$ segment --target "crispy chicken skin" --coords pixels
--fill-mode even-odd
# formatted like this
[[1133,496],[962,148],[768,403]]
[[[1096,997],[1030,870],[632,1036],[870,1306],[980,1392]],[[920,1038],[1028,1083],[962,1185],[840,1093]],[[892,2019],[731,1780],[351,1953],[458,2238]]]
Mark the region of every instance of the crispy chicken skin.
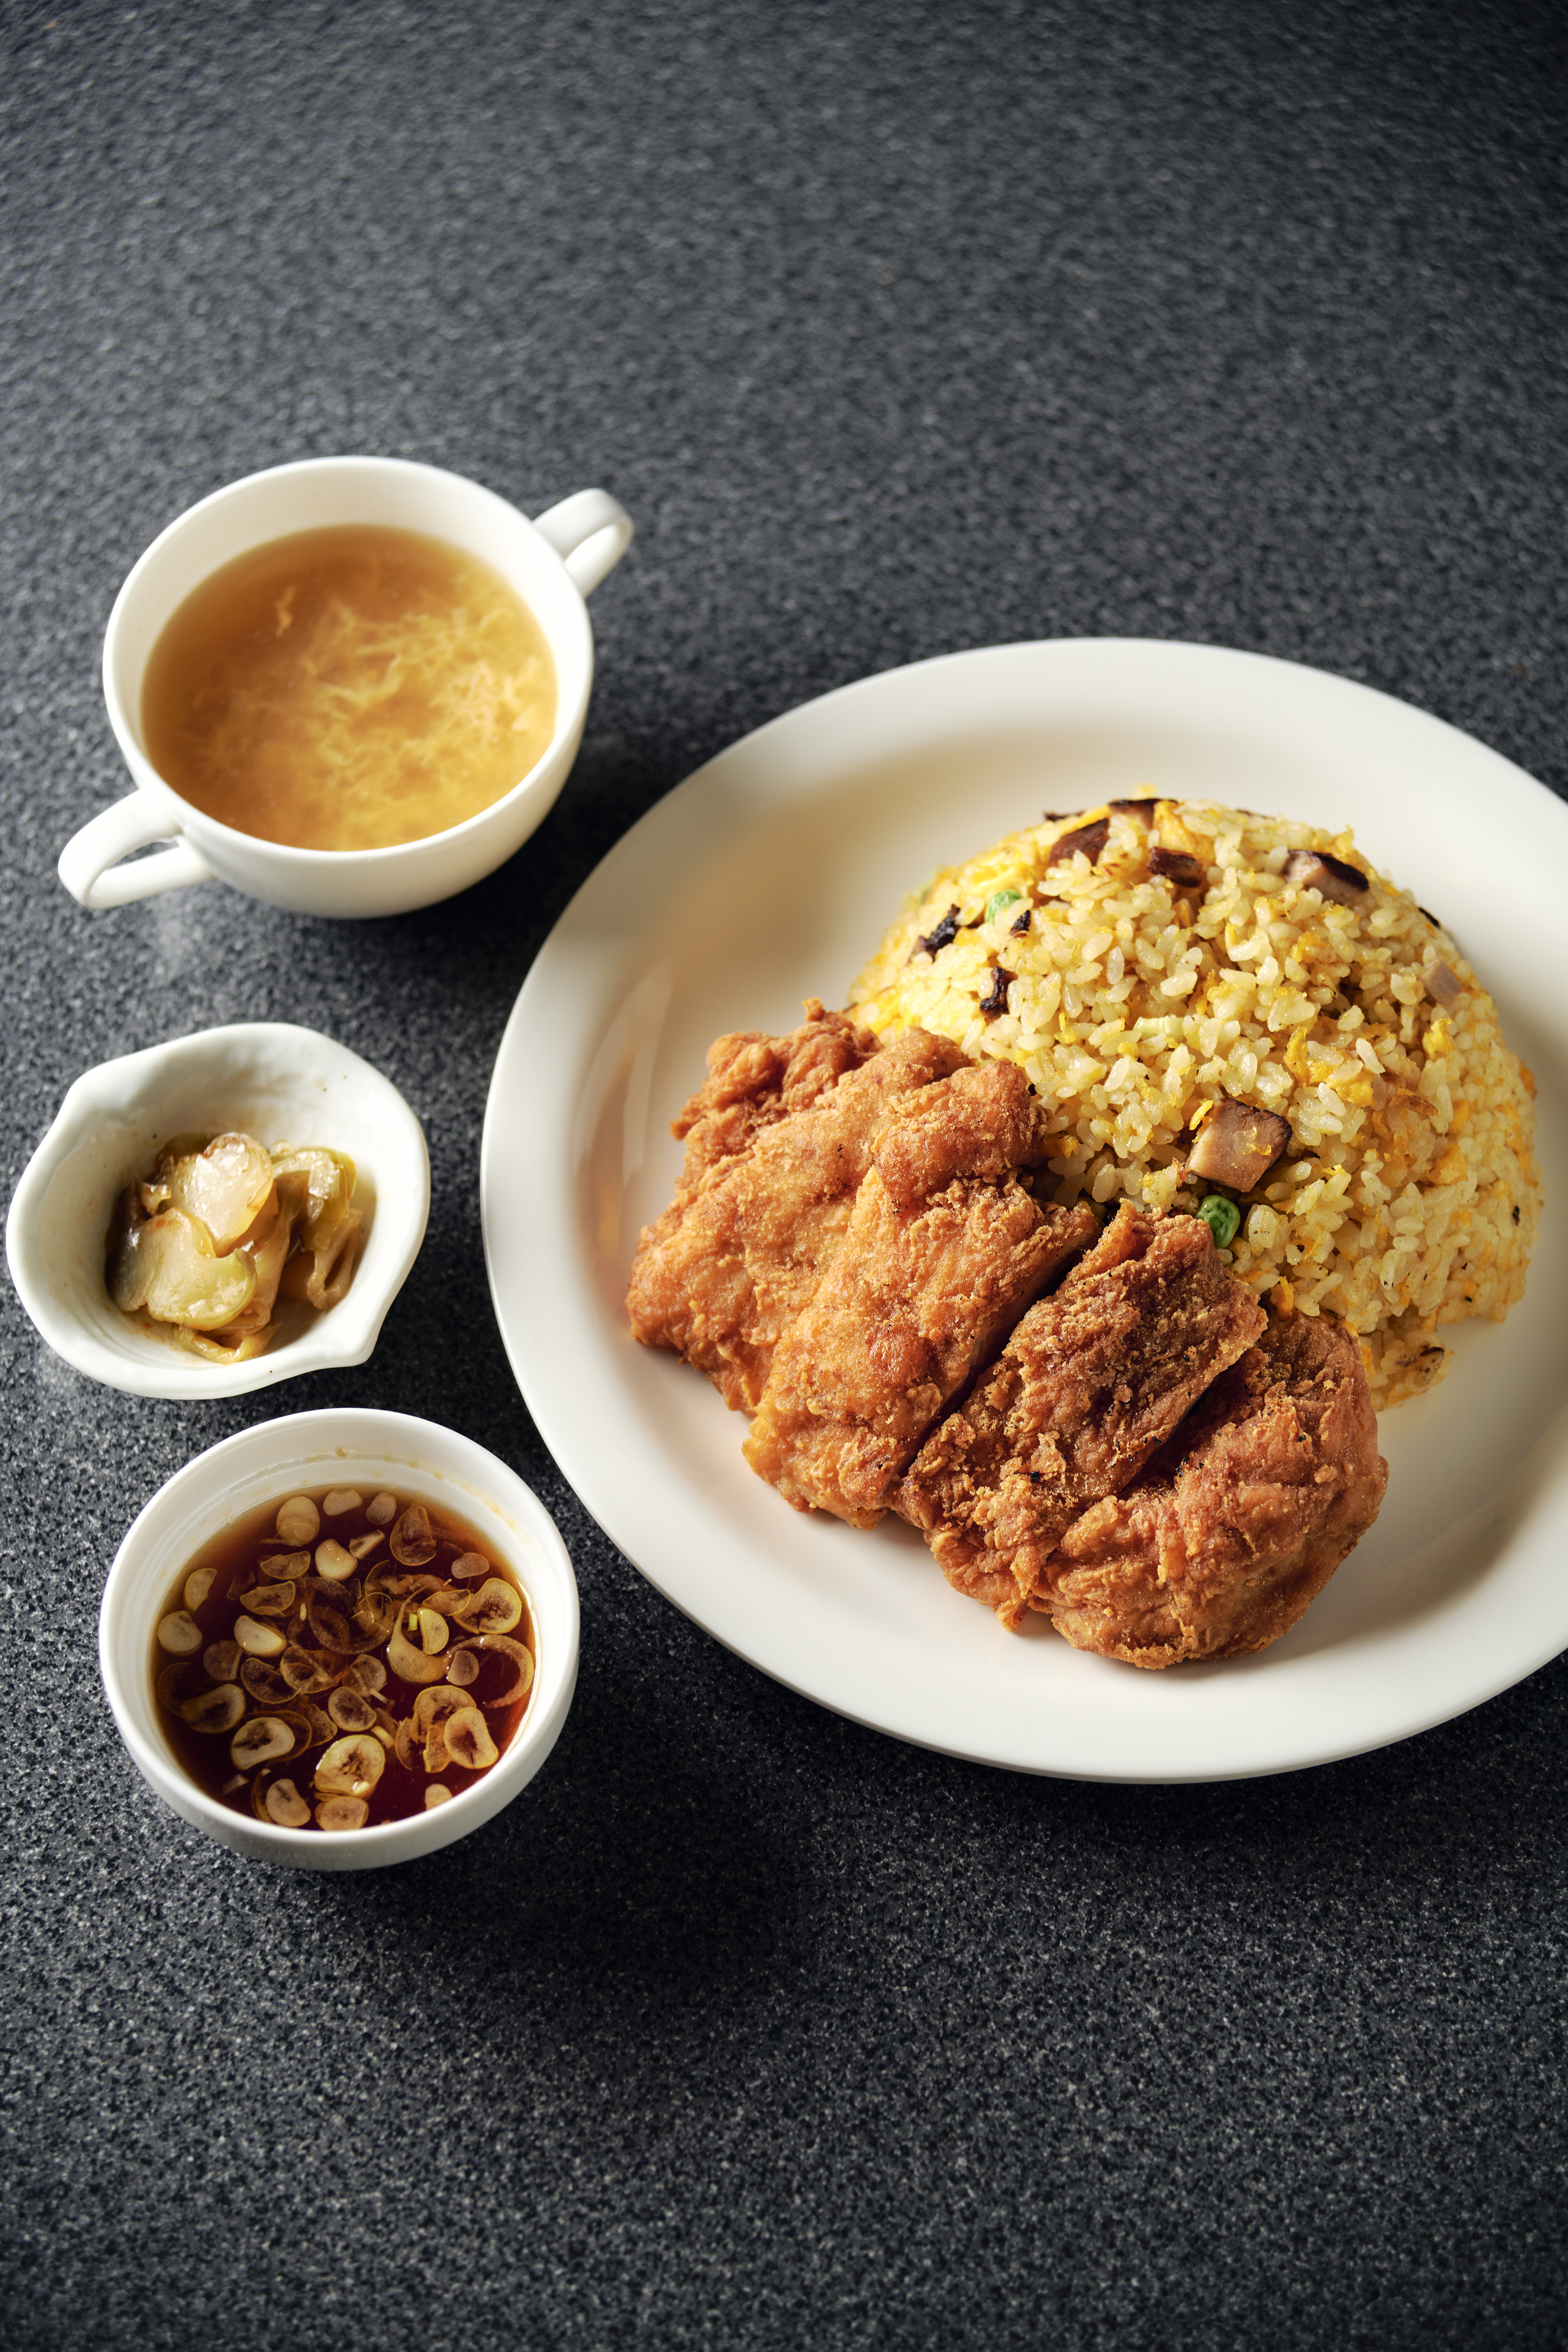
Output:
[[798,1509],[819,1507],[860,1527],[874,1527],[930,1426],[1043,1287],[1094,1235],[1090,1213],[1040,1206],[1014,1171],[1048,1151],[1041,1110],[1017,1066],[994,1061],[963,1069],[898,1105],[874,1146],[843,1242],[811,1300],[778,1342],[766,1390],[743,1449],[752,1467]]
[[859,1059],[866,1033],[812,1003],[806,1024],[786,1039],[721,1038],[710,1055],[710,1079],[675,1125],[687,1138],[687,1166],[673,1204],[641,1236],[627,1289],[632,1333],[645,1344],[670,1349],[707,1372],[731,1409],[754,1410],[761,1399],[780,1336],[809,1300],[842,1238],[878,1133],[901,1098],[946,1077],[965,1062],[956,1045],[919,1029],[905,1030]]
[[1352,1336],[1326,1318],[1271,1318],[1258,1344],[1217,1381],[1135,1483],[1094,1505],[1066,1531],[1030,1605],[1044,1609],[1072,1644],[1145,1668],[1239,1654],[1263,1648],[1293,1624],[1376,1517],[1387,1481],[1361,1352]]
[[777,1038],[763,1033],[729,1033],[716,1039],[707,1053],[708,1078],[671,1123],[671,1133],[688,1146],[676,1196],[677,1206],[696,1192],[708,1171],[744,1150],[763,1128],[809,1108],[847,1071],[858,1067],[881,1049],[875,1033],[856,1024],[847,1013],[828,1011],[815,998],[805,1002],[805,1021],[794,1031]]
[[1223,1270],[1207,1224],[1194,1219],[1147,1215],[1126,1204],[1053,1297],[1042,1299],[1022,1319],[998,1362],[964,1404],[933,1431],[901,1484],[896,1507],[924,1534],[951,1584],[994,1608],[1005,1623],[1016,1625],[1059,1538],[1091,1504],[1128,1485],[1173,1431],[1194,1402],[1260,1335],[1266,1319],[1253,1297]]

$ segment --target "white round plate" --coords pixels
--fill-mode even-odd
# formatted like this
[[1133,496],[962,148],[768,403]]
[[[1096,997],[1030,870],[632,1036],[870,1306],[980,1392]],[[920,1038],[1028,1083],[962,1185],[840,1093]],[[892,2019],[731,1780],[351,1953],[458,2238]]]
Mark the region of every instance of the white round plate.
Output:
[[[492,1295],[514,1371],[542,1433],[591,1513],[651,1582],[721,1642],[795,1689],[889,1734],[998,1767],[1110,1780],[1205,1780],[1296,1769],[1364,1751],[1449,1718],[1518,1681],[1568,1645],[1568,1331],[1563,1210],[1568,1154],[1568,1006],[1560,971],[1568,807],[1475,740],[1406,705],[1326,674],[1240,652],[1170,643],[1080,639],[956,654],[862,681],[786,715],[725,751],[657,805],[609,854],[562,917],[522,988],[498,1055],[484,1128],[480,1189]],[[637,1233],[668,1200],[681,1157],[667,1122],[701,1078],[707,1044],[726,1029],[787,1030],[808,993],[837,1006],[908,889],[1013,828],[1145,785],[1354,829],[1365,852],[1449,925],[1500,1002],[1509,1038],[1536,1074],[1547,1212],[1526,1297],[1506,1324],[1461,1326],[1447,1381],[1382,1417],[1391,1481],[1382,1517],[1298,1627],[1258,1656],[1152,1675],[1075,1652],[1040,1620],[1021,1638],[948,1588],[917,1537],[891,1519],[871,1535],[788,1508],[742,1462],[742,1425],[697,1372],[630,1339],[623,1297]]]

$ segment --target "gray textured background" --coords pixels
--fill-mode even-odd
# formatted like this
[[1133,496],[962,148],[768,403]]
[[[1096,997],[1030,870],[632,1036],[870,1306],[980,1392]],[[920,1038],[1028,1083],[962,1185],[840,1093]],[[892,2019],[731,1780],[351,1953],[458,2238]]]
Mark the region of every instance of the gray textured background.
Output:
[[[0,2334],[16,2347],[962,2347],[1552,2346],[1565,2336],[1563,1664],[1440,1732],[1339,1769],[1216,1790],[1114,1790],[1011,1778],[903,1748],[826,1716],[731,1659],[661,1602],[584,1518],[517,1400],[487,1306],[477,1207],[477,1140],[492,1052],[532,953],[572,890],[633,816],[741,730],[866,671],[953,647],[1060,632],[1184,635],[1302,659],[1407,696],[1564,788],[1563,16],[1549,5],[58,5],[3,8],[3,710],[6,1193],[70,1079],[92,1061],[226,1018],[300,1017],[377,1061],[425,1120],[435,1164],[430,1238],[371,1365],[219,1409],[112,1398],[55,1361],[5,1290],[5,2075]],[[409,454],[472,474],[531,510],[589,481],[616,490],[640,525],[634,554],[594,600],[601,677],[575,782],[513,867],[445,908],[351,930],[279,917],[216,888],[89,918],[54,882],[61,840],[122,784],[97,690],[98,641],[119,579],[167,519],[223,480],[285,457],[346,449]],[[276,1875],[221,1853],[162,1811],[123,1758],[95,1685],[93,1621],[105,1567],[132,1513],[190,1454],[258,1414],[360,1399],[452,1420],[519,1466],[561,1515],[584,1589],[584,1674],[563,1744],[528,1797],[473,1840],[405,1872],[339,1881]]]

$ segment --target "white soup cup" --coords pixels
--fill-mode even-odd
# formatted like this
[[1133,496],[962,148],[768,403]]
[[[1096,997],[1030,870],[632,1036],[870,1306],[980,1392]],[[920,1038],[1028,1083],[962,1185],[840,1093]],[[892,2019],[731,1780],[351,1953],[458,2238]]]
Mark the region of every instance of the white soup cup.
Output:
[[[84,908],[99,910],[216,877],[259,900],[305,914],[343,918],[382,917],[436,903],[479,881],[510,856],[540,824],[562,789],[580,745],[593,677],[593,640],[584,599],[626,552],[634,527],[618,502],[600,489],[579,491],[532,521],[490,490],[439,468],[396,459],[347,457],[291,463],[248,477],[210,495],[172,523],[139,560],[118,595],[105,634],[102,677],[110,720],[137,790],[89,821],[62,850],[58,866],[62,883]],[[413,842],[372,850],[321,851],[261,840],[220,823],[180,797],[150,762],[142,735],[142,689],[149,658],[168,621],[194,590],[219,568],[260,545],[309,529],[374,523],[443,540],[489,564],[521,598],[542,628],[553,657],[557,688],[556,728],[545,752],[504,796],[459,824]],[[133,854],[163,841],[173,845],[145,859]]]

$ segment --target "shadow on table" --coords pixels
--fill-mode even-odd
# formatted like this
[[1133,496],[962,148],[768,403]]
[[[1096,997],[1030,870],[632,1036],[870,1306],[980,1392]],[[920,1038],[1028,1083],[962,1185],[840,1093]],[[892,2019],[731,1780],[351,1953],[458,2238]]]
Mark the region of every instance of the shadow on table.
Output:
[[581,1693],[554,1756],[509,1810],[469,1839],[405,1870],[318,1881],[325,1903],[341,1909],[344,1936],[390,1941],[422,1977],[432,1965],[456,1995],[481,2007],[488,1993],[510,2004],[525,1980],[531,2003],[577,2012],[612,2000],[654,2010],[720,2002],[766,1974],[799,1913],[802,1897],[797,1851],[771,1820],[765,1790],[727,1770],[724,1757],[683,1733],[673,1710],[647,1704],[647,1694],[607,1682]]

